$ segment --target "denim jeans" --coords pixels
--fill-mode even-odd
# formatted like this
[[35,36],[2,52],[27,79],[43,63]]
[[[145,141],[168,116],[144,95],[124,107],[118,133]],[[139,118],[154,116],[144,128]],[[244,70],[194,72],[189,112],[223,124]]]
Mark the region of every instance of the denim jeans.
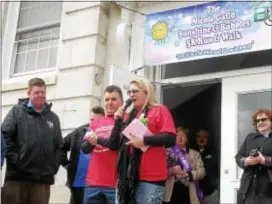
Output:
[[139,204],[161,204],[163,200],[164,194],[164,186],[154,184],[145,182],[140,182],[137,188],[136,193],[136,203]]
[[[115,188],[107,187],[86,186],[84,190],[84,204],[115,204],[116,202],[116,190]],[[104,196],[107,202],[106,203],[103,199]]]

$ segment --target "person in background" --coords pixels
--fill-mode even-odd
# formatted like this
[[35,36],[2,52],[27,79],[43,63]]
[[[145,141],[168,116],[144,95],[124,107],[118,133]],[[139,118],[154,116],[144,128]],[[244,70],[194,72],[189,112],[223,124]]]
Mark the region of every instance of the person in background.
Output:
[[178,204],[199,204],[201,199],[203,198],[203,193],[200,188],[198,182],[201,179],[205,176],[205,170],[203,162],[200,154],[196,151],[188,148],[188,136],[189,132],[187,128],[181,127],[177,127],[177,133],[176,146],[167,149],[168,161],[168,171],[169,177],[166,184],[165,193],[165,203]]
[[[83,138],[88,130],[89,123],[79,127],[64,137],[64,143],[61,149],[62,151],[62,155],[61,164],[66,168],[67,172],[67,185],[70,189],[71,193],[70,200],[70,204],[83,204],[84,191],[85,183],[85,179],[87,172],[90,158],[90,154],[84,154],[81,149],[81,143]],[[102,117],[105,115],[103,107],[98,106],[94,106],[91,111],[91,121],[97,118]],[[70,156],[68,161],[67,154],[70,151]]]
[[252,116],[253,124],[257,132],[250,133],[246,138],[244,142],[240,148],[235,158],[238,166],[244,170],[242,176],[238,193],[238,204],[272,204],[272,111],[267,109],[258,109]]
[[31,78],[28,83],[28,89],[27,93],[29,98],[23,102],[13,106],[4,119],[2,126],[2,131],[5,136],[7,147],[6,160],[7,166],[3,190],[2,201],[3,204],[19,204],[23,203],[32,204],[48,204],[50,196],[50,185],[54,184],[55,180],[54,177],[58,171],[60,164],[60,158],[61,154],[60,150],[63,141],[62,136],[59,117],[51,110],[52,104],[48,104],[46,101],[46,85],[43,79],[37,78]]
[[201,129],[197,131],[196,136],[196,140],[198,148],[196,149],[200,152],[202,160],[204,164],[205,170],[205,177],[199,181],[199,183],[200,187],[203,192],[204,197],[201,201],[201,204],[212,204],[219,203],[219,197],[218,193],[216,189],[217,183],[217,160],[215,155],[211,148],[210,148],[208,144],[209,132],[203,129]]
[[114,149],[107,148],[97,144],[92,143],[92,138],[104,138],[106,139],[110,137],[115,121],[114,114],[117,110],[123,103],[123,98],[121,89],[118,86],[112,85],[105,88],[104,93],[104,100],[106,116],[97,118],[92,121],[89,126],[89,132],[85,136],[81,146],[83,153],[91,153],[91,162],[89,163],[88,172],[86,178],[86,185],[84,191],[84,204],[101,204],[100,197],[102,196],[106,198],[107,204],[116,204],[116,195],[117,173],[116,165],[118,152]]
[[[108,142],[94,140],[102,145],[107,145],[110,147],[117,147],[119,150],[117,166],[118,174],[117,197],[119,204],[132,204],[136,203],[141,204],[153,204],[162,203],[164,191],[165,182],[167,178],[167,165],[165,147],[173,146],[175,143],[175,129],[172,117],[169,111],[165,106],[156,103],[154,88],[151,83],[143,79],[135,79],[130,82],[128,93],[133,105],[132,109],[128,115],[124,115],[125,106],[120,107],[115,113],[116,122],[110,138]],[[152,135],[142,137],[141,135],[131,135],[134,139],[129,141],[124,135],[120,136],[123,129],[129,125],[135,118],[139,119],[151,131]],[[147,151],[143,152],[140,148],[144,147],[149,146]]]
[[1,133],[1,169],[4,163],[4,159],[6,154],[6,144],[4,136],[2,132]]

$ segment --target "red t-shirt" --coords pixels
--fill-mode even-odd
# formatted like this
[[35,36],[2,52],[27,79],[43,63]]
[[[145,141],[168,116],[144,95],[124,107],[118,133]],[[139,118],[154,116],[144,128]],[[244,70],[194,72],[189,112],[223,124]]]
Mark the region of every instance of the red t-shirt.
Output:
[[[104,147],[100,145],[96,145],[94,149],[91,154],[91,160],[89,164],[88,171],[86,178],[86,184],[91,186],[112,187],[116,187],[117,175],[117,171],[116,166],[118,151],[113,151],[108,148]],[[98,118],[94,120],[90,123],[90,129],[99,137],[105,138],[109,138],[114,125],[114,120],[113,116],[103,116],[105,117]]]
[[[151,181],[161,181],[167,179],[167,159],[165,147],[154,147],[150,146],[147,151],[143,153],[140,165],[140,180]],[[148,110],[147,119],[148,117],[148,128],[154,135],[158,135],[161,133],[171,133],[176,134],[175,126],[170,112],[165,106],[161,105],[156,105]]]

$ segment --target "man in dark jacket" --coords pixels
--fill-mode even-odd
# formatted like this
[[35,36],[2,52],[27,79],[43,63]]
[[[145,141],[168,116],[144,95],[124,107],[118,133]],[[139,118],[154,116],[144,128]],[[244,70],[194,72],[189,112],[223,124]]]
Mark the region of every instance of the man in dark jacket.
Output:
[[[62,156],[61,163],[67,170],[67,185],[70,189],[71,193],[70,204],[83,204],[84,189],[85,183],[85,178],[88,168],[89,161],[90,157],[90,154],[84,154],[81,150],[81,143],[82,139],[87,131],[89,126],[89,123],[76,129],[72,132],[65,136],[64,140],[64,144],[62,148]],[[91,111],[91,120],[100,117],[104,116],[104,109],[99,106],[94,106]],[[70,150],[70,156],[68,161],[67,154]]]
[[23,203],[32,204],[48,204],[50,195],[50,185],[54,184],[54,177],[59,169],[60,161],[60,148],[62,144],[62,137],[59,118],[51,109],[52,104],[46,104],[46,86],[44,80],[38,78],[34,78],[28,81],[28,99],[12,107],[12,108],[6,116],[2,124],[2,131],[6,138],[7,148],[6,158],[7,166],[3,191],[2,200],[2,204],[19,204]]
[[209,132],[203,129],[201,129],[197,131],[196,135],[196,139],[198,147],[197,150],[200,152],[205,169],[205,177],[201,180],[199,181],[200,187],[203,192],[204,197],[201,202],[201,204],[212,204],[219,203],[219,196],[217,190],[217,162],[218,162],[215,156],[214,152],[208,145]]

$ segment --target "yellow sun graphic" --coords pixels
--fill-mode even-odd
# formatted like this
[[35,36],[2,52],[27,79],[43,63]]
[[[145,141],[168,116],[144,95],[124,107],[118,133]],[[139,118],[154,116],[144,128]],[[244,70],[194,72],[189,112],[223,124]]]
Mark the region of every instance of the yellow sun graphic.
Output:
[[159,22],[157,23],[152,26],[152,38],[155,40],[162,40],[166,38],[168,33],[168,25],[164,22]]

